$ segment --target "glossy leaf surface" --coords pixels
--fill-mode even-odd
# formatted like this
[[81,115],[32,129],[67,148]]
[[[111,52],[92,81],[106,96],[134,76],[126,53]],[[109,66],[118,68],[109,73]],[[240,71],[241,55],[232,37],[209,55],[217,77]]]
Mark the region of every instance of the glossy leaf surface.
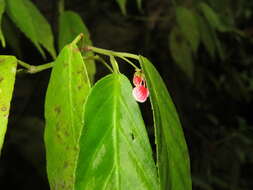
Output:
[[200,40],[200,36],[199,32],[197,19],[196,16],[192,10],[182,7],[177,7],[176,10],[176,17],[179,28],[182,34],[185,39],[190,45],[190,46],[194,52],[196,52],[199,45]]
[[2,16],[5,10],[5,0],[0,0],[0,38],[2,46],[3,47],[5,47],[6,43],[5,45],[5,39],[3,35],[2,28]]
[[124,75],[118,74],[112,74],[105,77],[95,84],[87,100],[84,118],[85,128],[80,139],[80,146],[81,148],[76,173],[76,190],[128,190],[132,189],[145,190],[159,190],[156,167],[152,157],[152,152],[144,124],[139,108],[132,95],[132,88],[130,82]]
[[147,85],[150,91],[150,96],[154,119],[156,141],[157,149],[158,171],[161,183],[162,190],[191,190],[191,183],[190,168],[188,152],[182,128],[175,107],[164,83],[158,72],[149,60],[143,57],[140,57],[141,67],[143,69],[146,79]]
[[52,57],[55,57],[56,55],[53,43],[53,36],[50,25],[49,25],[47,21],[34,4],[29,0],[10,0],[6,1],[7,11],[9,15],[12,20],[18,27],[34,44],[38,49],[43,56],[44,56],[44,52],[42,48],[41,49],[41,45],[46,49],[48,50]]
[[[84,35],[83,40],[83,46],[92,45],[90,38],[89,32],[87,28],[83,22],[81,17],[76,13],[72,11],[64,11],[60,16],[59,33],[59,37],[58,41],[59,49],[60,50],[67,44],[71,42],[75,37],[81,33],[85,34]],[[96,70],[94,61],[92,60],[87,60],[85,61],[90,80],[93,81]],[[93,56],[93,52],[84,52],[84,57],[86,57]]]
[[0,155],[7,127],[9,114],[10,108],[10,104],[12,97],[13,90],[15,81],[17,62],[16,58],[12,56],[0,56]]
[[79,150],[79,139],[83,125],[84,104],[88,93],[89,93],[90,87],[87,71],[80,52],[75,44],[69,44],[62,50],[54,63],[46,96],[45,111],[46,124],[45,133],[46,156],[47,162],[47,173],[51,189],[72,190],[74,188],[76,161]]
[[187,42],[183,37],[181,33],[177,27],[174,27],[171,32],[169,41],[170,51],[173,59],[177,64],[182,71],[191,79],[193,80],[194,68],[194,64],[192,58],[192,52],[190,47]]

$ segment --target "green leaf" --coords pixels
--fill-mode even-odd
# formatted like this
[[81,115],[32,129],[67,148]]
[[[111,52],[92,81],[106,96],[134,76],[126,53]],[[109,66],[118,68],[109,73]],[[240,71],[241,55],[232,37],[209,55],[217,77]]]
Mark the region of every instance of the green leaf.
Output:
[[[126,6],[127,0],[116,0],[121,10],[124,15],[126,14]],[[137,1],[138,1],[139,0],[137,0]]]
[[169,41],[170,49],[172,57],[182,71],[185,72],[188,77],[192,80],[193,80],[194,68],[194,62],[193,64],[191,49],[186,41],[185,41],[177,27],[176,27],[174,28],[173,28],[170,34],[170,39]]
[[3,18],[2,23],[3,29],[3,33],[5,37],[6,41],[6,43],[15,53],[18,58],[22,57],[21,43],[20,36],[20,32],[18,30],[8,17],[7,16]]
[[198,24],[200,32],[201,40],[210,56],[214,58],[215,56],[216,47],[215,40],[216,34],[213,28],[211,27],[210,26],[202,16],[199,15],[197,16],[198,20]]
[[47,173],[51,189],[73,190],[74,188],[76,161],[79,150],[79,139],[83,125],[84,104],[88,93],[89,93],[90,87],[87,71],[80,52],[75,44],[69,44],[62,50],[54,63],[54,66],[52,71],[46,96],[45,111],[46,124],[45,133],[46,156],[47,162]]
[[[60,50],[67,44],[71,42],[75,37],[81,33],[85,34],[84,35],[83,40],[83,44],[84,46],[88,45],[92,45],[90,38],[89,32],[87,28],[83,22],[81,17],[76,13],[72,11],[64,11],[60,16],[59,33],[59,37],[58,41],[59,49]],[[94,76],[96,72],[95,63],[93,60],[88,60],[87,62],[86,60],[86,65],[90,80],[92,83],[94,80]],[[94,56],[92,52],[86,52],[84,53],[84,57]]]
[[137,2],[137,6],[139,10],[142,10],[142,0],[136,0]]
[[200,36],[199,32],[197,19],[195,14],[192,10],[182,7],[177,7],[176,10],[176,17],[179,28],[184,38],[187,40],[191,47],[194,52],[196,52],[198,48],[200,41]]
[[80,146],[81,148],[76,173],[76,190],[89,190],[93,189],[106,190],[128,190],[132,189],[145,190],[159,190],[156,167],[152,157],[152,152],[142,117],[139,108],[132,95],[132,88],[130,82],[124,75],[118,74],[112,74],[105,77],[95,84],[87,100],[84,117],[85,128],[80,139]]
[[2,45],[2,47],[5,47],[6,46],[5,41],[5,39],[3,35],[2,28],[2,16],[5,10],[5,0],[0,0],[0,38]]
[[208,21],[211,26],[221,32],[226,32],[231,30],[231,28],[230,28],[222,22],[219,16],[212,8],[208,6],[209,5],[203,2],[202,2],[200,3],[199,4],[199,8],[200,10]]
[[150,93],[151,105],[152,105],[154,120],[157,151],[157,159],[158,171],[161,183],[162,190],[191,190],[191,183],[190,168],[188,152],[183,132],[177,112],[175,107],[164,83],[161,77],[155,68],[149,60],[141,56],[140,58],[141,67],[144,73]]
[[0,106],[0,153],[1,155],[1,151],[4,140],[4,137],[6,132],[10,108],[10,104],[12,97],[14,87],[17,64],[17,61],[15,57],[11,56],[0,56]]
[[56,58],[56,54],[53,43],[53,36],[51,28],[47,21],[32,2],[29,0],[8,0],[7,2],[6,0],[7,8],[7,12],[13,21],[18,27],[34,44],[43,56],[45,56],[43,49],[42,50],[41,45],[50,53],[52,57]]

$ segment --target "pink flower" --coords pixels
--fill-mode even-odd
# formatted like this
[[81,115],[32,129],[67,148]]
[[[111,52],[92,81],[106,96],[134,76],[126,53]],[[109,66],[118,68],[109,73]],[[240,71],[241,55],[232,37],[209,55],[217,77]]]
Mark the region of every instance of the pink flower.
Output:
[[146,82],[142,73],[141,72],[137,72],[134,74],[133,83],[135,86],[135,88],[134,88],[132,93],[136,101],[140,102],[142,103],[146,101],[149,95],[149,91],[147,87],[146,89]]
[[132,93],[136,101],[140,102],[142,103],[146,101],[149,95],[149,91],[148,88],[147,88],[143,85],[144,86],[140,85],[142,86],[137,86],[133,89]]
[[143,81],[142,77],[137,75],[134,75],[133,82],[134,85],[136,86],[140,86]]

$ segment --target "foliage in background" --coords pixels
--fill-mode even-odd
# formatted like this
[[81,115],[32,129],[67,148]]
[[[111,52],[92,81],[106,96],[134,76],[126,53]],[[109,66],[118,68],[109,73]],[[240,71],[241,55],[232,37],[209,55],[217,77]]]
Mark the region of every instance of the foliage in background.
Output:
[[[36,73],[49,68],[53,68],[48,86],[45,105],[45,139],[47,175],[51,189],[88,189],[135,189],[151,190],[164,189],[177,190],[183,189],[188,190],[192,189],[188,151],[177,113],[163,80],[153,65],[145,58],[133,54],[117,52],[92,47],[88,31],[81,18],[75,12],[65,11],[63,5],[64,1],[59,2],[59,34],[58,43],[59,53],[57,57],[54,45],[54,37],[50,26],[45,18],[30,0],[11,0],[6,2],[7,15],[35,46],[43,57],[46,58],[44,47],[55,61],[43,65],[33,66],[15,58],[10,62],[8,57],[3,57],[3,71],[7,70],[2,77],[3,85],[0,89],[4,94],[3,105],[1,105],[1,119],[4,128],[0,129],[1,133],[1,148],[5,135],[10,104],[17,64],[23,67],[19,72]],[[128,79],[121,73],[115,57],[121,58],[135,68],[136,72],[143,71],[143,75],[147,75],[147,84],[150,89],[151,103],[153,108],[155,136],[157,142],[157,164],[153,158],[151,146],[139,108],[132,94],[132,87]],[[94,80],[95,70],[95,59],[100,60],[113,73],[101,79],[94,86],[89,82]],[[111,67],[100,57],[94,53],[106,55],[110,58]],[[141,63],[141,70],[129,58],[134,59]],[[4,37],[1,42],[5,45]],[[5,7],[3,3],[2,13]],[[71,28],[76,26],[75,31]],[[78,44],[82,38],[82,43]],[[73,40],[78,33],[79,35]]]
[[[112,3],[108,1],[95,5],[99,12],[112,7],[117,2],[124,16],[120,16],[119,10],[107,12],[108,18],[118,22],[142,22],[142,26],[143,46],[138,43],[145,55],[149,55],[152,59],[157,60],[156,65],[163,75],[175,82],[182,80],[178,92],[179,96],[178,105],[182,114],[183,124],[189,136],[188,140],[190,147],[194,189],[241,189],[245,190],[253,188],[249,181],[249,174],[248,170],[253,162],[252,149],[252,122],[246,121],[251,117],[243,107],[252,102],[253,77],[252,64],[253,59],[251,50],[252,46],[252,17],[253,3],[245,0],[237,0],[232,2],[228,0],[213,0],[195,1],[179,0],[167,2],[159,1],[152,1],[144,2],[140,7],[140,1],[118,1]],[[0,38],[4,47],[4,37],[8,45],[15,49],[20,49],[17,34],[10,22],[10,18],[19,27],[18,21],[14,21],[15,15],[11,16],[7,8],[3,18],[3,37],[0,29]],[[27,37],[33,40],[40,52],[44,52],[45,44],[36,37]],[[130,9],[136,6],[137,2],[142,11],[137,13]],[[1,0],[0,15],[8,5]],[[131,34],[133,30],[122,25],[127,34]],[[36,26],[32,26],[35,36],[38,36]],[[173,88],[172,83],[167,83],[169,88]],[[21,0],[21,4],[29,2]],[[74,38],[75,32],[68,42]],[[173,73],[173,67],[175,67],[177,71]],[[75,19],[75,23],[82,19]],[[190,90],[184,91],[189,86]],[[27,33],[20,28],[21,32]],[[231,160],[227,158],[236,158]],[[88,12],[93,10],[85,10]]]

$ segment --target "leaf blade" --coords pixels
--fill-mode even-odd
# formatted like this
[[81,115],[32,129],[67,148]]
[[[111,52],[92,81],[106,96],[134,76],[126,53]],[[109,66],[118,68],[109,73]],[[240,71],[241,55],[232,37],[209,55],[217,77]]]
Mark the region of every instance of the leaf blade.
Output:
[[1,151],[4,140],[4,138],[6,131],[8,122],[8,118],[10,109],[10,104],[14,87],[17,64],[17,61],[15,57],[11,56],[0,56],[0,71],[1,69],[0,76],[0,153],[1,155]]
[[[125,15],[126,13],[126,6],[127,0],[116,0],[120,8],[122,13]],[[141,2],[138,2],[138,6],[140,3]],[[139,0],[139,1],[140,1],[141,0]]]
[[46,96],[45,111],[46,125],[44,138],[46,147],[47,169],[48,177],[51,189],[74,189],[74,182],[75,178],[74,174],[76,165],[76,159],[79,152],[78,140],[83,126],[83,120],[84,104],[90,89],[90,86],[88,77],[84,62],[80,52],[75,44],[68,44],[61,52],[54,64]]
[[120,189],[124,190],[126,189],[153,190],[158,189],[156,170],[150,146],[143,121],[137,104],[132,97],[130,81],[120,74],[112,74],[105,77],[95,84],[88,98],[85,108],[85,130],[80,139],[80,147],[83,147],[80,151],[78,164],[76,174],[77,178],[76,185],[76,190],[101,189]]
[[180,190],[191,190],[191,186],[190,167],[187,146],[185,142],[184,136],[178,116],[175,107],[164,83],[158,72],[149,60],[143,57],[140,57],[141,68],[143,69],[147,83],[150,93],[150,99],[153,110],[154,123],[155,127],[156,141],[157,149],[158,171],[161,183],[161,189]]
[[[83,22],[81,17],[76,13],[72,11],[65,11],[60,15],[59,34],[58,45],[60,50],[67,44],[71,42],[75,37],[81,33],[85,34],[84,35],[83,42],[84,45],[92,45],[92,41],[90,40],[90,36],[89,32],[87,28]],[[94,76],[96,72],[95,62],[92,60],[88,60],[86,65],[88,72],[90,80],[92,83],[94,80]],[[82,54],[86,57],[93,56],[93,52],[86,52]],[[74,28],[72,27],[75,26]]]
[[195,13],[191,10],[183,7],[177,7],[176,10],[176,17],[179,28],[183,36],[188,42],[190,45],[190,46],[194,53],[195,52],[197,51],[200,41],[200,35],[199,33],[197,21]]
[[205,18],[202,18],[202,16],[198,15],[198,23],[200,32],[201,40],[210,56],[213,58],[215,57],[216,46],[215,43],[215,36],[216,38],[215,30],[211,27],[205,22]]
[[10,17],[12,20],[18,27],[33,43],[39,51],[43,57],[45,57],[45,53],[41,47],[41,45],[47,49],[52,56],[53,58],[56,55],[53,44],[53,35],[50,26],[46,20],[33,3],[29,0],[9,0],[7,1],[6,2],[7,12]]
[[2,46],[3,47],[7,46],[6,45],[4,36],[2,30],[2,16],[5,11],[5,0],[0,0],[0,38]]
[[34,21],[33,24],[35,28],[37,35],[38,42],[50,53],[53,58],[57,57],[56,56],[56,52],[54,46],[54,39],[53,35],[52,30],[48,22],[45,18],[40,12],[37,8],[31,1],[25,0],[24,2],[25,6],[29,9],[30,13],[32,16]]
[[218,14],[207,4],[203,2],[202,2],[200,3],[199,4],[199,8],[200,10],[208,21],[211,26],[221,32],[226,32],[231,30],[231,28],[225,25],[222,21]]
[[175,62],[184,73],[192,80],[193,80],[194,74],[194,63],[193,61],[191,49],[187,43],[183,38],[181,33],[180,32],[177,27],[174,27],[171,32],[169,42],[170,50],[172,57]]

